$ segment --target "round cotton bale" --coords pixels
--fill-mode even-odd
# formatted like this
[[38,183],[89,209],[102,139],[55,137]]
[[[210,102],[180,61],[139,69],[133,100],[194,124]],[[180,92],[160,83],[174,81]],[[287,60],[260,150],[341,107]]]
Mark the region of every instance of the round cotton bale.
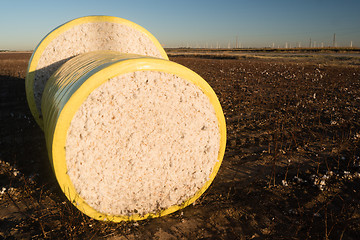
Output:
[[145,29],[138,25],[130,21],[120,18],[108,16],[87,16],[70,21],[58,27],[49,33],[38,45],[35,49],[29,63],[26,79],[26,93],[29,107],[37,123],[43,129],[43,123],[41,107],[41,100],[45,84],[49,78],[64,62],[77,55],[88,52],[100,50],[111,50],[126,53],[138,54],[166,59],[168,58],[164,50],[154,36]]
[[218,98],[208,83],[197,74],[189,69],[176,63],[164,59],[107,51],[97,51],[79,55],[66,62],[53,74],[46,84],[42,99],[42,110],[44,118],[44,130],[50,160],[60,187],[70,201],[82,212],[95,219],[109,221],[139,220],[161,216],[174,212],[191,204],[202,195],[214,179],[222,162],[226,143],[226,129],[224,116]]

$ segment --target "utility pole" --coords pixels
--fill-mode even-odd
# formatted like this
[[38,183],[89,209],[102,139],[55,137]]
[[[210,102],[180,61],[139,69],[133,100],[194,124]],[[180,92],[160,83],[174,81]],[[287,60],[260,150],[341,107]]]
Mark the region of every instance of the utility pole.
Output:
[[238,41],[238,36],[236,36],[236,48],[239,48]]
[[311,48],[311,37],[309,43],[309,48]]
[[334,32],[333,39],[333,47],[336,47],[336,34]]

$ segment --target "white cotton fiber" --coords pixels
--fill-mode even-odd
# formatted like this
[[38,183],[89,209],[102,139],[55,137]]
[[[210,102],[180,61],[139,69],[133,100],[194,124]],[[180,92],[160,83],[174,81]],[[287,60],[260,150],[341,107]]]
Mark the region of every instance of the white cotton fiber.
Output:
[[82,53],[100,50],[111,50],[126,53],[130,53],[156,57],[162,57],[158,47],[151,40],[151,39],[142,32],[136,29],[123,24],[108,22],[89,22],[77,25],[62,33],[52,40],[45,49],[40,58],[36,68],[34,86],[34,99],[39,113],[41,114],[41,99],[46,82],[53,73],[64,63],[71,58]]
[[[169,73],[154,71],[136,71],[112,78],[90,93],[73,117],[67,134],[66,145],[66,161],[68,174],[76,190],[86,203],[99,212],[105,214],[129,216],[136,213],[142,215],[149,213],[155,213],[174,205],[179,205],[193,196],[208,180],[218,158],[220,141],[219,126],[215,111],[207,96],[195,85],[186,80]],[[81,53],[81,47],[79,51],[71,50],[71,56]],[[63,36],[64,39],[72,35],[68,33]],[[82,28],[91,26],[87,24]],[[106,23],[107,28],[112,28]],[[77,36],[72,39],[81,38]],[[150,47],[148,51],[154,50]]]

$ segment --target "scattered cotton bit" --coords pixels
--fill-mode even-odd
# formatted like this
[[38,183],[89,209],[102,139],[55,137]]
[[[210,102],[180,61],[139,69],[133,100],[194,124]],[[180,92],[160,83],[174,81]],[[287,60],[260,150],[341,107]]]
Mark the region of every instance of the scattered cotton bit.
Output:
[[355,133],[353,138],[356,139],[354,140],[360,139],[360,132],[356,132],[358,133]]
[[14,170],[13,173],[13,174],[15,177],[21,174],[20,173],[18,170]]
[[286,180],[282,180],[282,185],[284,186],[288,186],[288,182]]

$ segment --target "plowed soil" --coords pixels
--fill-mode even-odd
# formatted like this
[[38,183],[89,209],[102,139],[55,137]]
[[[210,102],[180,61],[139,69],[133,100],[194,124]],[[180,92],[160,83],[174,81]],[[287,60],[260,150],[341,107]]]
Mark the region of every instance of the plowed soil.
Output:
[[174,56],[170,59],[186,66],[207,80],[217,94],[226,116],[228,140],[224,160],[219,172],[211,186],[194,205],[164,217],[136,222],[112,223],[95,221],[82,214],[69,203],[60,190],[50,168],[43,134],[32,118],[26,102],[24,82],[27,64],[32,53],[0,53],[0,238],[17,239],[29,238],[122,239],[360,239],[360,82],[360,69],[358,65],[342,62],[341,58],[329,64],[313,57],[314,61],[302,58],[240,58],[236,59]]

